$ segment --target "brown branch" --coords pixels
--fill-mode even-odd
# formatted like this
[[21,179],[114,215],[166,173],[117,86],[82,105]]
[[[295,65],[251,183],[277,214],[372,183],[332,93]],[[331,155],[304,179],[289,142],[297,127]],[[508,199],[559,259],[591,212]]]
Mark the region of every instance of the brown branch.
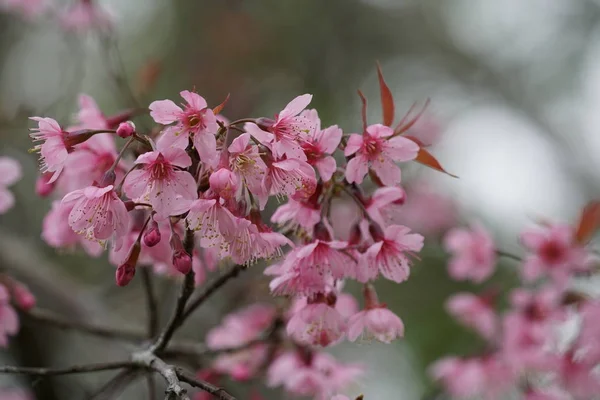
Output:
[[183,313],[183,320],[187,319],[191,314],[219,289],[224,285],[231,279],[235,277],[242,271],[245,269],[245,265],[235,265],[227,272],[206,285],[205,285],[204,289],[196,298],[192,300],[187,308]]
[[157,398],[154,376],[149,374],[146,378],[147,387],[148,391],[148,399],[151,400],[156,400]]
[[79,365],[63,368],[43,368],[29,367],[7,366],[0,366],[0,373],[5,374],[21,374],[37,376],[53,376],[73,374],[86,373],[110,370],[135,367],[135,364],[130,361],[120,361],[116,362],[111,362],[92,364]]
[[157,301],[152,278],[150,270],[147,268],[141,268],[142,281],[145,293],[148,323],[148,337],[151,338],[155,337],[158,332],[159,326]]
[[[192,294],[195,286],[194,275],[193,269],[187,274],[186,274],[179,293],[175,309],[171,316],[171,318],[155,343],[151,346],[150,351],[154,353],[164,350],[170,340],[175,332],[181,325],[187,317],[184,314],[185,305]],[[183,245],[186,252],[191,255],[193,253],[194,241],[194,230],[186,229],[185,237]]]
[[175,367],[166,363],[151,351],[144,351],[132,354],[132,361],[138,366],[148,368],[160,374],[167,382],[168,386],[165,392],[166,396],[165,400],[190,400],[188,395],[186,389],[181,386]]
[[180,381],[187,383],[192,386],[199,388],[211,394],[221,400],[236,400],[234,397],[222,388],[213,385],[207,382],[201,380],[197,378],[193,375],[186,371],[180,368],[176,368],[176,373]]
[[140,341],[146,339],[146,335],[142,332],[111,327],[93,325],[83,322],[67,318],[57,315],[50,311],[37,308],[22,314],[33,321],[45,323],[61,329],[72,329],[92,335],[109,339],[119,339],[129,341]]

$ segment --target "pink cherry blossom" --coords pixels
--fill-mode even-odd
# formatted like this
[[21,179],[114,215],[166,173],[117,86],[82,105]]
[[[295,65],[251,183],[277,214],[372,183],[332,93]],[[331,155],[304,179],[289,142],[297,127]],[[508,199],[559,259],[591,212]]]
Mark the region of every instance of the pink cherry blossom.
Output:
[[200,245],[205,248],[214,247],[219,248],[221,257],[228,255],[230,246],[236,238],[248,241],[248,237],[245,238],[241,235],[246,232],[242,227],[248,228],[251,223],[247,220],[236,217],[225,206],[215,199],[207,199],[201,198],[193,202],[190,206],[190,211],[186,219],[191,229],[197,231],[200,238]]
[[495,399],[512,384],[514,376],[510,368],[496,354],[482,357],[462,359],[454,357],[450,357],[439,360],[431,367],[430,372],[433,377],[441,383],[444,388],[450,395],[462,398],[469,398],[481,396],[487,399]]
[[203,163],[215,167],[218,160],[215,135],[218,129],[217,121],[212,109],[208,107],[205,99],[196,93],[185,90],[179,93],[185,101],[182,109],[170,100],[155,101],[149,105],[151,117],[158,123],[165,125],[176,124],[165,129],[158,142],[159,147],[173,146],[182,149],[187,149],[190,138]]
[[494,242],[491,236],[483,226],[477,224],[470,229],[456,228],[450,231],[444,238],[444,245],[447,251],[451,252],[453,256],[449,263],[448,267],[450,276],[454,279],[459,280],[464,280],[469,279],[477,283],[481,283],[492,275],[494,271],[496,262],[496,251]]
[[7,188],[21,179],[22,173],[20,164],[15,160],[9,157],[0,157],[0,214],[3,214],[13,207],[15,200],[13,195]]
[[401,182],[401,170],[394,162],[401,161],[409,161],[415,159],[419,150],[419,146],[411,140],[400,136],[388,139],[393,133],[393,129],[380,124],[368,126],[363,135],[354,134],[350,135],[344,151],[345,156],[355,155],[348,163],[346,170],[346,179],[351,183],[355,182],[361,184],[368,171],[369,167],[373,169],[378,177],[385,186],[393,186]]
[[46,10],[47,6],[46,0],[0,0],[0,10],[17,13],[28,19],[33,19],[39,16]]
[[113,16],[105,10],[100,7],[95,1],[83,0],[78,0],[69,8],[63,12],[59,17],[63,29],[70,31],[84,32],[90,30],[96,29],[105,31],[111,29],[113,25]]
[[270,163],[268,170],[268,174],[265,178],[265,186],[269,194],[279,197],[288,196],[295,200],[307,199],[315,192],[317,185],[317,181],[314,169],[310,166],[307,162],[295,159],[287,159]]
[[470,293],[456,293],[446,301],[446,308],[451,315],[464,325],[471,328],[488,340],[492,340],[497,333],[498,325],[498,319],[488,299],[474,295]]
[[319,222],[321,219],[321,211],[319,206],[305,201],[295,201],[292,199],[288,199],[288,201],[278,207],[271,217],[271,221],[291,230],[296,230],[300,228],[304,229],[308,234],[312,236],[314,228]]
[[125,179],[123,188],[128,197],[150,203],[156,213],[156,218],[163,219],[169,216],[181,214],[189,210],[192,202],[197,198],[196,183],[193,176],[186,171],[178,170],[191,165],[191,160],[184,150],[172,147],[167,149],[148,152],[139,156],[135,162],[140,168],[130,172]]
[[591,360],[597,363],[600,362],[600,301],[594,300],[596,301],[588,301],[584,303],[580,311],[580,313],[582,320],[581,329],[577,338],[576,345],[579,354],[587,360]]
[[217,267],[219,259],[217,250],[214,248],[202,248],[194,251],[193,254],[193,262],[192,267],[195,273],[194,277],[196,286],[203,284],[206,278],[206,271],[214,271]]
[[304,134],[312,130],[312,121],[304,116],[299,114],[306,108],[312,99],[312,95],[308,94],[304,94],[295,98],[276,116],[276,120],[271,122],[266,126],[260,127],[256,124],[250,123],[245,124],[244,129],[261,143],[271,149],[276,158],[280,158],[286,155],[288,159],[295,159],[303,161],[308,160],[300,144]]
[[397,338],[404,336],[404,325],[401,319],[391,311],[384,306],[380,306],[364,310],[352,316],[348,322],[348,339],[355,342],[361,334],[365,333],[365,338],[374,338],[379,341],[385,343],[390,343]]
[[52,208],[44,218],[42,226],[42,238],[49,246],[59,249],[68,249],[73,248],[77,245],[80,244],[89,256],[96,257],[103,253],[103,247],[97,242],[86,239],[85,237],[74,232],[69,223],[69,216],[76,202],[71,202],[64,204],[58,200],[52,203]]
[[7,347],[8,343],[8,336],[13,336],[19,331],[19,320],[16,312],[10,304],[10,296],[9,292],[5,286],[0,284],[0,347]]
[[229,153],[229,166],[232,171],[237,174],[240,181],[251,193],[265,200],[261,205],[263,210],[268,194],[263,182],[267,173],[267,166],[260,156],[258,147],[250,144],[250,135],[245,133],[234,139],[228,149]]
[[579,246],[575,241],[574,232],[573,228],[567,225],[555,225],[540,227],[526,230],[521,235],[521,240],[524,246],[534,253],[527,256],[523,266],[522,273],[523,278],[528,281],[534,280],[543,276],[550,276],[556,283],[565,284],[571,273],[584,271],[587,267],[588,255],[585,249]]
[[68,129],[69,131],[73,131],[83,129],[88,129],[101,130],[110,128],[106,117],[99,107],[96,102],[91,96],[84,94],[80,94],[78,98],[78,103],[79,109],[77,113],[77,118],[78,124],[75,126]]
[[121,247],[124,237],[128,232],[130,220],[126,206],[116,193],[112,184],[102,188],[95,186],[91,186],[68,193],[62,200],[63,204],[73,203],[73,207],[69,215],[69,224],[75,232],[82,235],[87,239],[102,242],[114,236],[114,246],[117,250]]
[[410,262],[407,256],[420,251],[423,246],[423,237],[418,234],[410,233],[409,228],[398,225],[391,225],[385,229],[383,237],[377,238],[377,241],[367,249],[361,261],[357,265],[355,276],[361,282],[366,282],[374,279],[381,273],[385,278],[398,283],[405,281],[408,277],[410,272]]
[[300,343],[323,346],[323,347],[333,345],[339,343],[345,335],[346,329],[346,322],[340,313],[333,307],[325,303],[317,303],[313,304],[308,304],[303,308],[295,313],[289,321],[287,325],[287,334]]
[[54,119],[37,117],[30,118],[38,123],[38,128],[34,128],[30,134],[31,138],[36,142],[43,142],[34,147],[34,151],[39,152],[41,168],[42,172],[47,172],[54,173],[48,183],[56,181],[63,169],[67,158],[70,147],[66,142],[67,134]]
[[384,187],[377,189],[366,203],[365,207],[370,218],[376,222],[382,227],[389,225],[392,219],[388,215],[388,211],[396,206],[400,207],[404,202],[406,198],[406,193],[401,187]]
[[239,187],[240,183],[238,177],[232,171],[225,168],[221,168],[214,172],[210,175],[209,180],[210,188],[217,194],[221,197],[225,199],[232,199],[235,195]]
[[560,357],[557,370],[560,384],[576,399],[590,399],[595,397],[600,391],[600,375],[598,375],[597,366],[596,362],[580,358],[571,351],[568,351]]
[[316,110],[306,110],[300,115],[313,122],[310,125],[312,129],[305,135],[302,135],[304,140],[300,143],[307,158],[308,163],[317,169],[320,175],[321,179],[325,182],[329,181],[336,170],[336,161],[331,155],[337,148],[341,140],[343,133],[341,129],[336,125],[321,130],[320,121]]
[[317,293],[325,293],[326,289],[332,286],[334,279],[339,279],[351,274],[354,269],[354,260],[342,251],[348,244],[338,241],[326,241],[316,240],[309,244],[292,250],[288,255],[277,272],[277,276],[270,284],[271,290],[277,294],[309,295]]

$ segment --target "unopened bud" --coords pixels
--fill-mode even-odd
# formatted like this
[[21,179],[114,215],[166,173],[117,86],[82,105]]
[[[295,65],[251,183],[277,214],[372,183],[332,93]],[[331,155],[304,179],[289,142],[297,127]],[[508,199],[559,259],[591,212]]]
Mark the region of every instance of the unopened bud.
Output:
[[144,244],[148,247],[154,247],[159,243],[161,239],[161,235],[159,227],[157,222],[153,220],[150,226],[146,231],[143,237]]
[[116,282],[118,286],[124,286],[128,285],[133,278],[135,274],[136,266],[139,256],[141,249],[141,245],[139,241],[136,241],[130,250],[128,255],[126,261],[117,268],[116,273]]
[[210,175],[209,180],[210,188],[221,197],[225,199],[229,199],[233,197],[239,186],[239,181],[236,174],[229,170],[230,169],[222,168]]
[[127,138],[131,136],[136,132],[136,128],[133,122],[129,121],[127,121],[119,124],[118,129],[117,127],[116,133],[119,137],[123,138]]
[[12,288],[13,292],[13,299],[17,306],[26,312],[36,306],[36,299],[28,287],[20,283],[15,281]]
[[44,173],[37,178],[36,183],[35,189],[37,195],[41,197],[45,197],[52,193],[55,187],[55,183],[49,183],[49,181],[53,175],[53,173]]
[[262,129],[267,131],[272,128],[276,121],[272,119],[268,118],[261,117],[256,120],[256,124]]
[[192,258],[185,250],[182,243],[181,239],[178,234],[173,232],[170,239],[170,244],[173,251],[172,262],[174,266],[177,270],[183,274],[189,273],[192,268]]
[[128,200],[124,202],[126,208],[128,212],[129,212],[135,209],[136,205],[136,203],[134,201]]
[[104,187],[109,186],[114,184],[116,180],[116,174],[115,172],[112,168],[107,171],[106,171],[101,180],[99,184],[99,187]]

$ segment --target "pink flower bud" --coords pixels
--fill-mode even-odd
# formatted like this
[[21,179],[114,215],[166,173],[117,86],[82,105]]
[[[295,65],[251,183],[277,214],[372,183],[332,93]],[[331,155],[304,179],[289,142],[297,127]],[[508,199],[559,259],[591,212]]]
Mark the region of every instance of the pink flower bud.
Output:
[[135,265],[132,265],[126,262],[126,263],[119,266],[116,271],[116,281],[117,285],[122,287],[128,285],[133,278],[136,270]]
[[13,299],[16,304],[23,310],[27,311],[35,307],[36,303],[36,298],[31,292],[28,287],[18,282],[13,282],[13,288],[12,286],[13,294]]
[[239,181],[236,175],[231,171],[225,168],[222,168],[210,175],[209,181],[211,189],[221,197],[225,199],[229,199],[233,197],[239,185]]
[[173,254],[172,262],[176,269],[183,274],[189,273],[192,268],[192,259],[190,255],[184,250],[176,250]]
[[256,123],[261,129],[269,131],[268,130],[274,125],[276,121],[272,119],[268,118],[261,117],[256,120]]
[[35,189],[37,195],[41,197],[45,197],[51,194],[55,187],[55,183],[49,183],[49,182],[53,175],[52,173],[45,173],[37,178],[36,183]]
[[136,132],[136,128],[133,122],[129,121],[124,122],[120,123],[116,131],[117,135],[122,138],[127,138],[131,136]]
[[98,186],[101,187],[105,187],[110,185],[114,185],[114,184],[116,180],[116,174],[114,170],[112,169],[108,169],[110,170],[106,171],[101,180]]
[[161,235],[159,227],[157,222],[153,220],[151,224],[149,229],[147,229],[143,237],[144,244],[148,247],[153,247],[157,245],[160,241],[161,239]]

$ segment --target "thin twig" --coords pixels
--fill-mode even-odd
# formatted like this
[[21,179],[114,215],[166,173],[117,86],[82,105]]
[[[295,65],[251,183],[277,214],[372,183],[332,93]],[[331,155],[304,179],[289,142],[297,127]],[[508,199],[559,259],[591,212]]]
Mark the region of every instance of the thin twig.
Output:
[[498,256],[508,258],[518,262],[522,262],[523,260],[523,258],[514,254],[504,251],[500,250],[496,250],[496,253]]
[[245,265],[234,265],[224,274],[215,279],[211,282],[204,286],[204,290],[194,299],[189,303],[189,305],[184,312],[182,318],[185,320],[200,306],[219,289],[224,285],[231,279],[235,277],[242,271],[245,269]]
[[[153,346],[151,346],[150,351],[153,352],[161,351],[165,348],[175,332],[187,317],[184,314],[185,305],[192,294],[195,286],[194,275],[193,269],[187,274],[186,274],[180,290],[175,309],[168,323]],[[185,237],[183,245],[186,252],[191,255],[193,251],[194,243],[194,230],[186,229]]]
[[148,337],[151,338],[155,337],[158,332],[159,326],[158,313],[158,309],[155,290],[151,274],[149,268],[141,268],[141,273],[144,290],[146,299],[146,303],[148,323]]
[[168,386],[165,392],[167,396],[166,399],[190,400],[185,388],[182,387],[180,383],[174,366],[167,364],[161,359],[155,355],[151,350],[132,354],[132,361],[140,367],[146,367],[160,374],[167,382]]
[[151,400],[155,400],[157,399],[157,395],[154,377],[152,374],[148,374],[146,378],[147,387],[148,391],[148,399]]
[[88,397],[87,396],[87,400],[105,400],[110,399],[116,396],[125,389],[136,379],[140,372],[136,370],[123,370],[117,374]]
[[64,368],[43,368],[29,367],[7,366],[0,366],[0,373],[5,374],[22,374],[36,376],[53,376],[73,374],[86,373],[110,370],[125,368],[131,368],[136,366],[130,361],[119,361],[117,362],[111,362],[92,364],[77,365]]
[[192,386],[199,388],[211,394],[221,400],[237,400],[222,388],[213,385],[209,383],[196,378],[195,376],[184,370],[180,368],[176,368],[176,373],[180,381],[187,383]]
[[23,314],[26,317],[38,322],[46,323],[61,329],[70,329],[105,338],[112,339],[119,339],[129,341],[141,341],[147,338],[143,332],[130,330],[126,330],[114,327],[98,326],[59,316],[50,311],[38,308],[29,311]]

